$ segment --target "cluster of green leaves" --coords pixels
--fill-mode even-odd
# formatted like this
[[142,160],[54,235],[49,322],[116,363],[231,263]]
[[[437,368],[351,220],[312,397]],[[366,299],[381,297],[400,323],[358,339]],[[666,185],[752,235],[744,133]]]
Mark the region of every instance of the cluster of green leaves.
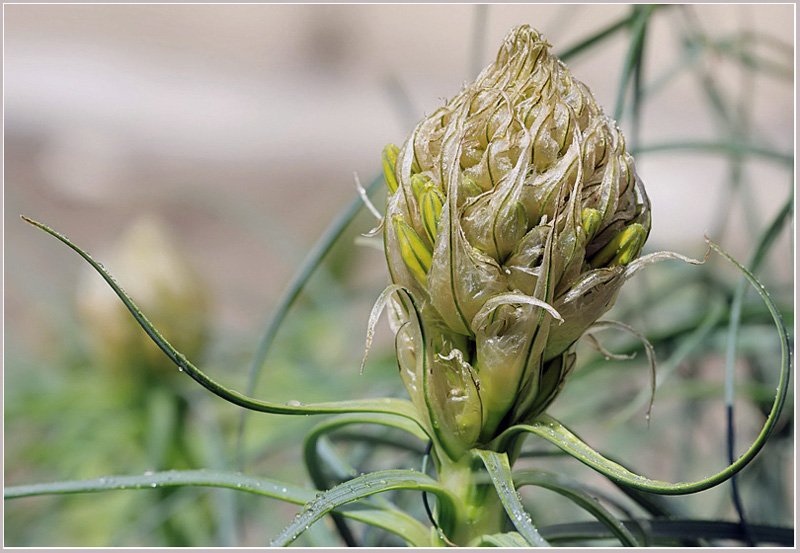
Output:
[[[790,544],[787,515],[754,517],[742,507],[738,488],[709,511],[719,515],[709,520],[707,504],[696,510],[660,496],[694,494],[730,480],[751,461],[749,487],[761,486],[781,468],[777,453],[792,449],[788,415],[781,413],[789,390],[791,360],[790,339],[784,320],[792,325],[793,313],[781,289],[775,302],[757,280],[792,216],[792,191],[773,220],[755,223],[750,257],[744,266],[711,244],[742,276],[733,279],[718,266],[661,268],[615,309],[616,317],[643,326],[661,365],[652,387],[663,401],[683,412],[665,415],[667,423],[680,425],[672,435],[684,461],[679,477],[696,481],[673,484],[640,476],[587,444],[604,443],[606,451],[636,452],[652,438],[638,435],[622,444],[612,433],[607,442],[595,437],[584,442],[550,415],[509,430],[499,441],[532,433],[513,468],[507,456],[486,449],[472,452],[508,513],[509,532],[479,537],[472,545],[513,546],[625,544],[711,545],[730,541]],[[170,345],[100,264],[67,238],[40,223],[25,219],[75,250],[108,282],[142,327],[178,368],[214,395],[243,408],[242,418],[221,429],[213,407],[204,416],[200,443],[191,443],[184,428],[164,427],[162,421],[179,420],[176,405],[165,399],[165,391],[147,396],[150,405],[142,411],[162,437],[152,447],[173,469],[140,475],[95,477],[103,471],[88,459],[76,459],[87,479],[6,487],[5,499],[50,495],[65,496],[120,489],[195,490],[193,495],[161,495],[156,512],[145,516],[143,505],[125,502],[116,515],[129,520],[131,510],[154,520],[137,522],[141,529],[161,525],[168,544],[197,545],[206,540],[234,546],[240,518],[252,503],[236,491],[304,506],[298,516],[272,538],[272,545],[288,545],[303,535],[307,544],[389,545],[447,543],[434,524],[459,508],[453,494],[422,467],[428,436],[409,401],[393,398],[308,403],[263,401],[253,397],[279,330],[291,323],[287,316],[326,257],[347,232],[361,208],[361,198],[354,198],[313,246],[280,299],[252,359],[245,393],[235,391],[211,378]],[[748,69],[783,78],[784,67],[773,58],[765,60],[742,54],[742,42],[766,40],[754,36],[711,37],[689,24],[681,64],[647,85],[642,74],[648,27],[656,17],[692,17],[675,9],[634,6],[629,15],[560,54],[566,61],[623,32],[629,35],[616,109],[617,119],[629,117],[638,156],[679,149],[726,156],[730,164],[730,196],[747,194],[742,168],[749,157],[785,166],[791,181],[792,155],[755,141],[742,124],[742,112],[702,73],[699,80],[722,129],[719,142],[690,141],[639,145],[635,139],[642,103],[677,71],[687,71],[708,52],[722,53]],[[625,338],[588,353],[555,408],[558,418],[602,432],[588,421],[600,419],[627,424],[649,404],[651,386],[625,388],[617,383],[633,370],[623,356],[643,352],[642,341]],[[730,433],[718,441],[732,450],[725,467],[695,475],[689,471],[698,442],[709,439],[706,428],[693,429],[708,398],[723,403]],[[254,465],[275,467],[300,430],[305,434],[302,455],[313,487],[298,486],[287,480],[249,476],[235,469]],[[336,415],[319,421],[300,417],[297,425],[281,425],[253,451],[246,448],[252,411],[280,415]],[[743,454],[734,456],[734,410],[748,409],[749,420],[763,418]],[[697,383],[704,366],[727,355],[725,377]],[[224,459],[218,454],[224,431],[239,434],[238,454]],[[746,387],[734,387],[734,366],[737,349],[751,370]],[[91,433],[100,444],[120,428],[98,419]],[[196,414],[214,402],[211,394],[182,398]],[[33,503],[7,515],[6,523],[38,512]],[[32,409],[41,418],[57,416],[59,405],[44,404]],[[209,535],[203,516],[215,519],[223,537]],[[89,397],[108,404],[122,400],[99,392]],[[178,444],[181,435],[186,444],[166,455],[164,444]],[[374,196],[383,184],[377,177],[366,189]],[[602,476],[595,481],[573,458]],[[202,493],[203,488],[227,488],[212,496]],[[330,514],[333,526],[314,523]],[[537,491],[535,496],[517,493],[526,486]],[[201,496],[202,508],[185,508]],[[562,499],[551,502],[547,491],[555,492]],[[711,235],[722,234],[723,218]],[[391,355],[377,361],[391,367]],[[48,386],[36,380],[19,385]],[[653,322],[651,312],[667,314]],[[774,457],[757,454],[765,447]],[[119,534],[102,538],[124,540]]]

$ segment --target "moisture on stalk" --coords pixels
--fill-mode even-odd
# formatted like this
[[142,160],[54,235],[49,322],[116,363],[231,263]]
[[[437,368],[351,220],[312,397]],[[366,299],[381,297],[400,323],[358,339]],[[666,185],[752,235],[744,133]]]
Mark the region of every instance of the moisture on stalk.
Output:
[[470,447],[486,444],[506,427],[532,419],[556,398],[576,360],[570,346],[612,305],[626,277],[626,266],[638,257],[650,230],[650,205],[621,132],[597,104],[590,91],[549,50],[550,45],[536,30],[522,25],[508,33],[495,61],[453,99],[418,124],[401,148],[389,144],[382,154],[388,195],[384,227],[385,251],[392,280],[406,292],[392,301],[398,360],[403,380],[417,408],[425,414],[435,435],[450,457],[457,458]]

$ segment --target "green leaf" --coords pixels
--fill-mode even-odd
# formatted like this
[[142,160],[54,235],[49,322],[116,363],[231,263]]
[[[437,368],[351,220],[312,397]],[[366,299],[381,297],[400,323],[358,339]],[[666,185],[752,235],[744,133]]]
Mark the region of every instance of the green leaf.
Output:
[[542,471],[530,470],[514,472],[513,478],[515,484],[519,487],[531,485],[548,489],[560,494],[591,514],[608,529],[625,546],[638,547],[639,543],[625,525],[611,513],[597,500],[567,478],[563,476]]
[[614,118],[619,121],[623,114],[625,95],[628,85],[636,67],[642,61],[642,55],[645,39],[647,24],[656,6],[652,5],[637,5],[632,7],[632,14],[631,31],[632,35],[622,72],[622,77],[618,92]]
[[420,430],[416,424],[410,422],[406,419],[394,416],[358,414],[351,414],[337,417],[323,422],[316,426],[305,436],[303,450],[305,462],[316,485],[324,480],[318,452],[318,443],[321,437],[332,431],[354,424],[377,424],[406,431],[423,442],[427,442],[428,438],[426,434]]
[[388,398],[357,400],[321,403],[307,405],[299,404],[279,404],[253,399],[223,386],[210,378],[191,363],[184,355],[179,352],[159,333],[107,271],[87,253],[73,243],[68,238],[40,223],[23,216],[24,220],[53,236],[71,248],[87,261],[108,283],[146,333],[173,362],[184,372],[214,394],[232,403],[251,410],[279,414],[326,414],[358,412],[386,413],[402,416],[419,424],[416,412],[410,402],[405,400]]
[[794,161],[794,155],[789,152],[779,152],[767,146],[743,142],[721,141],[707,141],[687,140],[685,141],[665,142],[639,146],[632,150],[633,155],[637,156],[647,153],[658,153],[680,151],[697,154],[719,154],[731,156],[749,156],[761,158],[767,161],[772,161],[792,168]]
[[470,544],[470,547],[501,547],[505,548],[518,547],[529,547],[528,543],[518,532],[510,532],[498,534],[479,536],[474,542]]
[[[648,530],[657,543],[666,543],[672,545],[677,541],[703,539],[726,540],[743,540],[743,534],[739,523],[726,521],[686,519],[674,520],[647,520]],[[598,522],[579,522],[547,526],[542,528],[542,534],[554,542],[612,538],[610,531]],[[755,524],[749,526],[754,538],[759,543],[771,543],[779,546],[790,547],[794,544],[794,529]],[[623,521],[627,525],[637,524],[633,521]]]
[[[284,318],[306,284],[329,251],[364,205],[363,201],[360,196],[356,196],[337,216],[320,237],[309,252],[285,289],[265,329],[264,334],[259,343],[250,367],[248,383],[246,389],[248,394],[252,394],[255,388],[260,371],[263,365],[270,347]],[[381,176],[376,176],[366,188],[366,192],[370,194],[379,189],[383,181]]]
[[777,422],[786,398],[791,372],[791,357],[788,333],[777,308],[765,289],[752,274],[717,245],[709,240],[709,246],[725,257],[740,270],[760,295],[771,314],[780,338],[781,358],[780,380],[771,410],[756,440],[744,454],[722,471],[700,481],[673,483],[645,478],[604,457],[581,440],[558,421],[547,415],[542,415],[530,425],[519,425],[509,428],[495,440],[495,447],[499,449],[520,432],[529,432],[539,435],[585,464],[615,481],[647,492],[669,495],[679,495],[692,493],[711,488],[723,482],[744,468],[758,453],[765,444]]
[[[285,317],[307,283],[325,257],[342,235],[347,227],[355,218],[364,205],[360,193],[337,215],[310,250],[284,290],[266,326],[263,334],[258,344],[249,368],[245,393],[249,396],[253,394],[269,350]],[[240,419],[238,433],[237,456],[241,460],[245,427],[248,413],[243,411]],[[368,195],[379,189],[383,180],[379,174],[370,182],[365,191]]]
[[529,515],[525,510],[515,488],[507,455],[493,451],[475,449],[472,453],[482,460],[494,485],[502,504],[514,525],[530,546],[545,547],[550,546],[533,524]]
[[[563,61],[566,61],[571,58],[613,36],[618,32],[624,29],[629,28],[636,19],[638,14],[634,12],[629,15],[620,19],[610,24],[599,31],[582,40],[578,43],[566,49],[557,56]],[[668,6],[662,5],[656,5],[656,9],[662,8]]]
[[[132,476],[114,476],[91,479],[6,487],[4,491],[4,499],[10,499],[43,495],[83,493],[129,489],[145,489],[193,486],[227,488],[256,494],[297,504],[313,503],[320,495],[315,491],[267,478],[256,478],[234,473],[198,470],[171,471]],[[390,531],[405,539],[412,545],[425,545],[430,537],[429,531],[421,524],[404,513],[370,508],[362,504],[355,504],[344,507],[340,512],[346,517]]]
[[[332,510],[348,503],[382,492],[393,490],[413,490],[432,493],[437,496],[443,513],[452,512],[455,508],[455,501],[452,495],[437,482],[424,474],[413,470],[386,470],[366,474],[345,482],[318,496],[306,505],[303,511],[271,542],[270,546],[285,546],[293,541],[312,524]],[[422,543],[430,540],[430,534],[426,532],[424,540],[421,536],[414,535],[402,536],[411,542]],[[409,526],[409,530],[417,530]],[[382,511],[390,515],[395,514]]]
[[[353,414],[340,416],[323,422],[313,428],[305,437],[303,450],[305,463],[313,484],[320,489],[327,489],[330,483],[323,469],[323,459],[327,461],[329,466],[335,463],[334,470],[340,478],[344,479],[345,475],[351,475],[352,468],[343,464],[339,459],[331,460],[331,455],[321,456],[321,439],[328,433],[353,424],[378,424],[406,431],[425,443],[428,439],[427,435],[420,430],[419,426],[404,418],[377,414]],[[334,512],[332,516],[336,525],[346,542],[353,541],[349,529],[340,518],[341,515]],[[421,524],[409,518],[409,520],[418,525],[417,533],[421,535],[427,535],[427,529]],[[394,509],[386,502],[381,502],[380,507],[384,509]],[[397,514],[407,516],[402,513]]]
[[271,479],[251,477],[236,473],[199,470],[151,472],[143,475],[100,477],[101,478],[15,486],[4,488],[4,499],[43,495],[81,493],[125,489],[140,489],[191,486],[203,486],[236,489],[295,503],[302,504],[314,499],[314,491]]

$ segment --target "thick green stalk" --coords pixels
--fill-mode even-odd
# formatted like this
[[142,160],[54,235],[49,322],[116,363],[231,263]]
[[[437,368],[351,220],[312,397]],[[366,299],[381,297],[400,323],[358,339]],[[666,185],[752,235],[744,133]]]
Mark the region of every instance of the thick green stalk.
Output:
[[490,480],[486,476],[482,461],[470,455],[465,455],[459,461],[445,460],[439,467],[439,482],[457,498],[457,507],[451,520],[438,519],[439,525],[449,541],[459,546],[464,546],[480,536],[503,533],[507,516],[498,496]]

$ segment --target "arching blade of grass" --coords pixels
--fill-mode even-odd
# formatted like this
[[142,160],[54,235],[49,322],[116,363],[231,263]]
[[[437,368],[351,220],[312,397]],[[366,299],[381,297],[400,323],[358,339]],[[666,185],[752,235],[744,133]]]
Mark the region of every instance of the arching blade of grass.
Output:
[[327,434],[338,429],[354,424],[378,424],[408,432],[424,443],[428,440],[427,435],[420,431],[419,427],[405,419],[398,417],[392,417],[375,414],[350,414],[327,420],[316,426],[305,436],[303,451],[306,464],[315,485],[324,481],[320,460],[317,450],[317,446],[320,439]]
[[777,308],[765,289],[752,274],[717,245],[709,241],[709,245],[738,268],[758,292],[772,316],[780,339],[781,359],[780,378],[772,407],[761,431],[753,443],[744,454],[722,471],[705,479],[694,482],[671,483],[649,479],[633,473],[624,467],[602,456],[553,418],[545,415],[530,425],[518,425],[507,430],[496,441],[501,444],[512,438],[520,432],[529,432],[539,435],[612,480],[645,491],[668,495],[680,495],[704,490],[715,486],[725,481],[746,466],[763,447],[776,424],[786,398],[791,372],[791,353],[788,333]]
[[[320,237],[309,252],[283,292],[258,344],[248,371],[248,379],[244,394],[249,396],[253,395],[262,369],[269,350],[283,321],[302,290],[328,253],[363,206],[363,201],[359,194],[340,212]],[[241,469],[244,463],[243,454],[243,442],[248,412],[244,411],[240,417],[237,439],[237,462]],[[366,188],[367,195],[375,192],[383,181],[382,176],[376,176]]]
[[505,510],[515,527],[530,546],[543,547],[549,546],[548,542],[542,537],[532,522],[530,516],[525,510],[515,488],[507,454],[486,450],[473,450],[473,454],[483,462]]
[[659,143],[638,146],[632,153],[636,155],[679,151],[696,154],[711,154],[749,156],[756,157],[783,165],[790,169],[793,165],[794,157],[792,153],[776,151],[772,148],[754,144],[719,141],[721,142],[690,140]]
[[[743,536],[737,523],[725,521],[707,520],[678,519],[674,520],[648,520],[649,531],[657,543],[673,544],[688,539],[731,540],[742,540]],[[609,529],[597,522],[591,521],[544,526],[541,531],[552,542],[566,543],[578,540],[588,540],[609,539],[613,537]],[[794,533],[792,529],[765,525],[752,525],[751,529],[757,541],[790,548],[794,543]],[[632,521],[624,521],[626,526],[636,524]]]
[[[323,458],[320,453],[320,440],[327,434],[340,428],[354,424],[379,424],[406,431],[415,436],[421,441],[427,441],[427,436],[421,431],[417,425],[403,418],[383,416],[376,414],[359,414],[357,415],[344,415],[323,422],[315,427],[305,436],[303,451],[305,463],[313,484],[319,489],[329,489],[330,483],[323,469],[323,464],[325,460],[331,461],[329,457]],[[345,543],[351,546],[355,545],[355,540],[349,528],[338,513],[331,512],[334,522]],[[334,469],[342,475],[352,472],[344,467],[338,462]],[[384,503],[381,507],[388,507]]]
[[[735,369],[742,305],[746,289],[747,279],[742,277],[737,287],[732,301],[725,360],[725,367],[724,396],[726,407],[726,419],[728,452],[728,462],[733,463],[735,459],[734,400],[735,388]],[[792,194],[759,241],[749,265],[751,271],[756,272],[760,267],[766,255],[792,211],[794,195]],[[755,546],[755,541],[749,530],[749,524],[746,519],[736,477],[731,477],[732,497],[748,546]]]
[[[236,473],[192,470],[188,471],[171,471],[133,476],[115,476],[84,480],[5,487],[4,496],[5,500],[33,496],[99,492],[103,491],[193,486],[227,488],[260,495],[296,504],[307,504],[314,505],[320,496],[316,491],[271,479],[251,477]],[[362,504],[343,507],[342,514],[352,519],[381,528],[396,534],[405,539],[412,545],[424,545],[429,537],[429,532],[422,524],[402,512],[368,508]]]
[[[577,43],[567,48],[557,55],[562,61],[566,61],[612,37],[618,32],[631,26],[638,16],[638,13],[632,12],[631,14],[612,23]],[[668,7],[664,5],[653,6],[653,10],[661,8]]]
[[[253,394],[268,352],[281,325],[291,307],[310,278],[336,242],[364,205],[361,196],[357,196],[340,212],[310,250],[282,294],[259,342],[249,370],[246,392],[249,396]],[[377,190],[383,182],[383,176],[376,176],[366,188],[366,193],[371,194]]]
[[[434,480],[420,472],[409,470],[387,470],[368,473],[341,484],[319,495],[276,537],[271,542],[271,546],[287,546],[311,525],[333,509],[374,494],[392,490],[411,490],[433,493],[439,499],[439,503],[444,513],[451,512],[455,507],[454,500],[450,493]],[[425,539],[417,536],[421,541],[408,539],[411,543],[420,544],[430,541],[430,533],[425,529]]]
[[513,476],[514,482],[518,487],[529,485],[545,488],[560,494],[568,499],[592,515],[609,530],[625,546],[635,547],[640,546],[633,534],[618,519],[593,497],[572,482],[562,476],[542,471],[530,470],[516,471]]
[[631,38],[623,67],[621,81],[618,90],[616,105],[614,112],[614,118],[618,121],[622,118],[625,102],[626,92],[631,79],[636,71],[636,67],[642,63],[647,24],[655,9],[655,5],[636,5],[632,7],[631,24]]
[[146,333],[177,367],[214,394],[234,404],[251,410],[279,414],[329,414],[359,412],[384,413],[398,415],[419,423],[416,412],[410,402],[405,400],[388,398],[357,400],[311,404],[280,404],[257,400],[225,387],[213,380],[201,371],[171,345],[142,313],[131,299],[120,287],[109,273],[87,253],[73,243],[69,239],[45,225],[23,216],[24,220],[53,236],[74,250],[96,270],[111,287]]
[[505,548],[520,547],[525,548],[530,547],[527,541],[517,532],[509,532],[500,534],[486,535],[481,536],[471,544],[468,546],[473,547],[500,547]]

